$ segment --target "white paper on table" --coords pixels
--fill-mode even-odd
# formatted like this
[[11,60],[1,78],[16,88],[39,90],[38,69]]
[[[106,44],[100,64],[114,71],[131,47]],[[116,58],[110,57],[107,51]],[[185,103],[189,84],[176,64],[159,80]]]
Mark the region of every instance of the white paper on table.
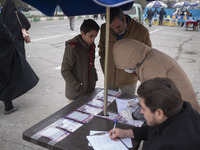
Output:
[[[121,99],[117,98],[116,101],[118,113],[119,113],[123,110],[128,110],[132,112],[134,112],[137,108],[137,106],[138,108],[137,103],[139,103],[139,100],[137,98],[131,99]],[[131,105],[131,103],[133,103],[132,107],[130,107]]]
[[132,148],[133,147],[132,143],[131,138],[124,138],[122,139],[121,137],[121,139],[125,145],[129,148]]
[[112,140],[109,136],[109,134],[103,134],[105,135],[100,135],[86,136],[88,140],[91,144],[94,149],[95,150],[109,150],[107,149],[112,150],[128,150],[128,149],[120,140],[116,141]]
[[67,130],[71,132],[74,132],[75,131],[83,125],[83,124],[80,123],[69,119],[61,118],[58,120],[59,124],[55,127],[57,127]]
[[[117,97],[122,94],[121,93],[121,92],[110,90],[106,91],[109,92],[107,94],[111,96]],[[104,90],[103,90],[96,95],[97,96],[103,97],[101,96],[104,95]]]
[[[132,143],[131,138],[125,138],[121,139],[125,145],[129,148],[132,148],[133,147]],[[99,133],[103,133],[108,132],[110,131],[101,131],[91,130],[90,133],[90,135],[93,135]],[[88,146],[91,146],[90,142],[89,144],[88,142]]]
[[[94,135],[95,134],[109,132],[107,131],[101,131],[91,130],[89,135]],[[92,144],[91,146],[90,142],[88,142],[88,146],[90,146],[91,148]]]
[[100,100],[99,100],[96,98],[93,99],[87,103],[87,104],[98,107],[102,108],[104,106],[104,102]]
[[102,109],[100,108],[95,107],[88,105],[85,104],[83,105],[77,109],[77,110],[88,113],[92,115],[96,115],[100,113],[101,111],[102,113]]
[[103,133],[108,132],[110,131],[102,131],[90,130],[90,135],[93,135],[99,133]]
[[50,127],[48,128],[47,128],[39,134],[41,134],[41,135],[46,137],[50,137],[58,133],[59,131],[60,133],[60,129],[55,128],[51,127]]
[[46,127],[48,128],[44,129],[44,131],[43,131],[39,134],[45,137],[49,138],[53,140],[56,140],[60,137],[66,133],[68,132],[52,127]]
[[[132,148],[133,146],[131,139],[132,138],[125,138],[121,139],[125,145],[129,148]],[[108,132],[110,131],[101,131],[91,130],[90,133],[90,135],[93,135],[99,133],[103,133]],[[89,142],[88,145],[88,146],[92,146]]]

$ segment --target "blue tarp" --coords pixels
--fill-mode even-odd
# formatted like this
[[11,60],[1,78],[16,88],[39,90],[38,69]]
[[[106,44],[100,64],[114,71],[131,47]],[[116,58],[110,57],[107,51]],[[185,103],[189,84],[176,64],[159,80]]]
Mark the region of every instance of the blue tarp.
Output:
[[[106,7],[98,4],[92,0],[21,0],[24,2],[36,8],[46,15],[49,16],[53,16],[56,8],[58,5],[61,8],[65,15],[69,16],[86,15],[93,14],[97,14],[106,13]],[[94,1],[99,1],[99,3],[101,3],[110,7],[118,5],[122,5],[120,7],[124,10],[127,10],[131,8],[134,0],[96,0]],[[125,4],[123,5],[120,4]]]

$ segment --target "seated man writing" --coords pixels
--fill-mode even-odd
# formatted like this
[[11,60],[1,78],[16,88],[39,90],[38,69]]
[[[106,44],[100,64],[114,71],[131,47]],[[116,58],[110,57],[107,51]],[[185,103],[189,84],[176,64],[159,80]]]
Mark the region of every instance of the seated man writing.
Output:
[[184,150],[198,150],[200,146],[200,137],[199,139],[200,131],[200,114],[191,107],[191,104],[182,100],[181,95],[173,81],[167,78],[155,78],[146,81],[141,84],[137,92],[140,97],[141,112],[146,120],[147,125],[140,128],[138,127],[136,128],[123,130],[123,129],[116,128],[114,134],[112,134],[112,129],[109,133],[110,137],[116,141],[118,137],[123,138],[129,137],[130,138],[135,138],[135,140],[144,140],[143,150]]

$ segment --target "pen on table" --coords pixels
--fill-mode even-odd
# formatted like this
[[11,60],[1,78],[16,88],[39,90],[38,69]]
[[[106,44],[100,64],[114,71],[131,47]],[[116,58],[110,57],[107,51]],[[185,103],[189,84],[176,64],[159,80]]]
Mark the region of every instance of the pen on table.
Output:
[[117,124],[117,120],[116,118],[114,125],[112,133],[112,136],[115,132],[116,124]]

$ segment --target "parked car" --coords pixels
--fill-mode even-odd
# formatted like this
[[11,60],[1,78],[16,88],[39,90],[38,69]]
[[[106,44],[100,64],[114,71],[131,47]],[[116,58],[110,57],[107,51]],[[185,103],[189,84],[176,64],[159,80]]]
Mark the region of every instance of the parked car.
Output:
[[143,12],[142,14],[143,10],[142,12],[142,6],[140,4],[134,3],[130,10],[126,11],[124,11],[124,13],[129,15],[129,16],[142,24],[143,22]]

